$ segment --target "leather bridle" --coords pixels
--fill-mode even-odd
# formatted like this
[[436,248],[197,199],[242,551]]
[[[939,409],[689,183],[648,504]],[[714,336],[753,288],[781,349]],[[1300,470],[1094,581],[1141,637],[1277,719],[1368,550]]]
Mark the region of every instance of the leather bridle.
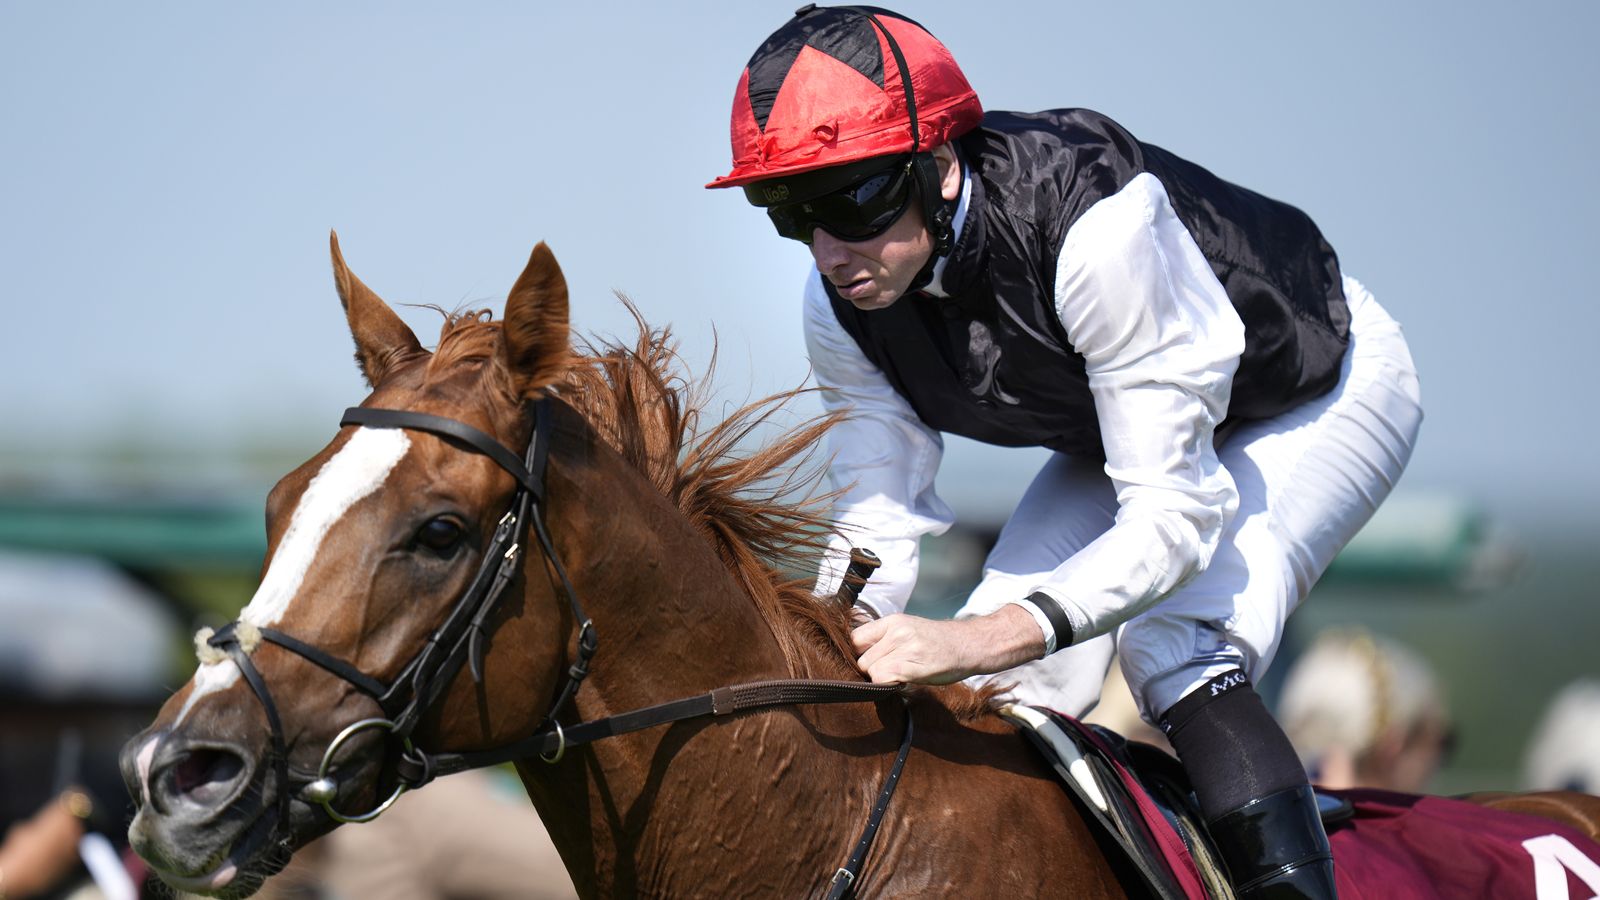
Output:
[[[357,407],[346,409],[340,425],[405,429],[430,433],[489,457],[515,479],[517,486],[508,511],[498,522],[473,581],[415,657],[386,685],[349,663],[273,628],[258,627],[260,637],[339,677],[376,702],[384,716],[359,720],[343,728],[326,748],[315,779],[305,783],[300,796],[339,823],[371,821],[387,809],[406,791],[420,787],[438,776],[538,755],[545,763],[557,763],[569,748],[654,726],[706,716],[721,717],[777,706],[905,699],[901,686],[814,680],[749,682],[564,728],[558,718],[587,675],[599,643],[595,626],[587,617],[551,539],[543,516],[544,486],[551,431],[550,399],[544,396],[533,407],[534,428],[526,453],[520,459],[487,433],[453,419],[411,411]],[[428,753],[413,745],[410,735],[465,663],[476,681],[482,684],[487,622],[519,570],[526,532],[532,530],[579,628],[576,659],[542,724],[531,736],[491,750],[457,753]],[[392,794],[367,813],[348,815],[335,808],[339,785],[329,772],[338,749],[357,733],[376,728],[401,748],[394,764],[399,783]],[[279,821],[287,827],[291,794],[287,747],[277,707],[242,638],[237,620],[217,630],[207,641],[234,660],[266,712],[279,784]],[[912,745],[912,722],[907,704],[905,735],[862,835],[848,862],[834,873],[828,898],[848,896],[882,819]]]

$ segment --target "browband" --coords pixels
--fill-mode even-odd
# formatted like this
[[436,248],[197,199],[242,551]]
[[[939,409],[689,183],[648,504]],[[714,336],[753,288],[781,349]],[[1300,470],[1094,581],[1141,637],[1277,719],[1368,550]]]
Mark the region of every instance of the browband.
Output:
[[488,434],[456,420],[418,412],[359,407],[346,408],[340,423],[341,427],[350,425],[419,430],[460,441],[488,456],[515,478],[519,484],[539,500],[543,499],[543,486],[524,465],[521,459]]

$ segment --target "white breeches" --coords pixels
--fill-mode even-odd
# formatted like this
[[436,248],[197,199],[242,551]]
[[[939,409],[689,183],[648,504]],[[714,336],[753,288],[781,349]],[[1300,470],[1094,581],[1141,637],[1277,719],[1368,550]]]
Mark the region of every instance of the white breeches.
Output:
[[[1150,609],[1110,633],[1086,641],[1029,664],[977,680],[1016,683],[1015,698],[1078,716],[1094,708],[1113,654],[1119,651],[1123,672],[1145,720],[1153,722],[1182,697],[1214,675],[1237,666],[1258,680],[1277,652],[1285,621],[1337,555],[1387,496],[1410,458],[1422,417],[1417,374],[1400,327],[1356,280],[1343,280],[1351,315],[1350,340],[1337,385],[1328,393],[1274,418],[1245,422],[1219,437],[1218,457],[1236,481],[1240,505],[1208,568]],[[984,579],[957,616],[986,614],[1019,596],[1111,526],[1118,507],[1114,490],[1100,463],[1057,454],[1045,463],[1004,528],[985,565]]]

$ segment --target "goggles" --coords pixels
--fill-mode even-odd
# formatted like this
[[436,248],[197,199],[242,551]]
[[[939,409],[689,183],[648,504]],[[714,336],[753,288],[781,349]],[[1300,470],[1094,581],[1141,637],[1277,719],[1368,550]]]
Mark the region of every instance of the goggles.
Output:
[[894,224],[909,206],[914,193],[913,158],[905,158],[858,178],[842,187],[802,200],[788,200],[789,185],[756,183],[746,187],[747,196],[753,204],[766,207],[768,215],[780,236],[811,245],[814,230],[820,228],[844,242],[858,242],[878,236]]

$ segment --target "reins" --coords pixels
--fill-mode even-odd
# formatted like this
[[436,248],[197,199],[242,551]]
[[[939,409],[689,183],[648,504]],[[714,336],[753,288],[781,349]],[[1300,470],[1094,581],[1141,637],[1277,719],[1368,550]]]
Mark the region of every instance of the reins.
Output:
[[[826,898],[840,900],[851,892],[882,821],[913,743],[913,721],[902,686],[804,679],[763,681],[734,685],[564,728],[558,718],[586,678],[599,643],[594,623],[586,615],[552,541],[543,516],[544,482],[550,439],[549,397],[534,406],[534,427],[527,452],[521,459],[483,431],[449,418],[403,410],[347,408],[340,425],[416,430],[431,433],[488,457],[514,477],[517,487],[510,509],[499,521],[476,575],[451,612],[418,653],[388,685],[367,675],[351,664],[276,629],[231,622],[206,638],[209,645],[229,654],[260,701],[267,716],[279,780],[280,821],[287,824],[291,794],[287,749],[280,717],[268,686],[249,658],[259,638],[288,650],[352,685],[376,702],[386,717],[359,720],[341,729],[325,750],[314,780],[305,783],[300,795],[339,823],[371,821],[391,806],[405,791],[419,788],[439,776],[536,756],[550,765],[561,761],[567,750],[606,738],[691,719],[722,718],[780,706],[872,702],[898,697],[906,710],[906,726],[899,750],[874,803],[866,825],[847,862],[833,874]],[[519,570],[523,552],[521,541],[531,529],[578,626],[577,656],[541,727],[526,738],[488,750],[453,753],[428,753],[411,744],[411,733],[465,663],[477,683],[482,684],[488,619]],[[349,815],[334,808],[340,786],[330,773],[337,750],[359,732],[376,729],[386,731],[401,747],[394,766],[399,783],[391,795],[365,814]]]
[[772,680],[722,687],[701,695],[674,700],[588,722],[566,729],[556,723],[550,729],[492,750],[430,755],[434,777],[484,767],[536,755],[549,764],[558,763],[566,751],[598,740],[671,723],[706,717],[725,717],[778,706],[874,701],[903,695],[901,686],[818,680]]

